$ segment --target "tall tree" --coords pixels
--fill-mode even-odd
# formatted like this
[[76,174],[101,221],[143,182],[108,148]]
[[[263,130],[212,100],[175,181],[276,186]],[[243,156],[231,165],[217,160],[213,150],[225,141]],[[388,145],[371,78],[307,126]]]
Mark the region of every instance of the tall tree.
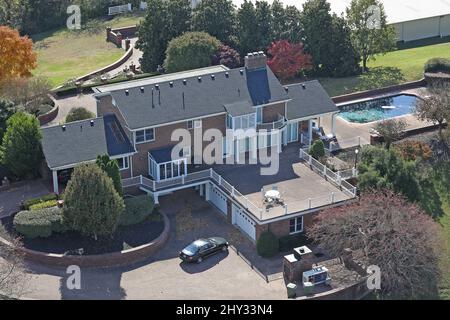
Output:
[[359,64],[361,59],[351,41],[351,31],[345,19],[334,14],[332,15],[332,27],[331,42],[332,54],[328,55],[328,59],[324,64],[325,72],[329,75],[335,77],[342,77],[351,76],[360,73],[360,68]]
[[97,157],[96,164],[112,179],[115,189],[119,195],[123,195],[122,183],[121,180],[120,169],[118,165],[117,160],[113,160],[107,155],[100,155]]
[[290,41],[291,43],[295,43],[304,42],[304,38],[303,29],[301,23],[301,12],[294,6],[287,6],[285,9],[285,28],[284,34],[281,35],[281,39],[285,39]]
[[233,45],[234,43],[233,37],[235,32],[235,9],[232,0],[202,0],[194,10],[192,21],[192,27],[194,31],[205,32],[215,37],[225,44],[229,45]]
[[8,119],[6,132],[3,137],[2,144],[0,148],[0,161],[13,173],[17,176],[23,178],[36,175],[42,158],[41,143],[41,134],[39,121],[37,120],[35,116],[27,114],[23,112],[17,112]]
[[221,44],[221,42],[217,39],[204,32],[188,32],[180,36],[171,40],[167,48],[166,57],[164,64],[165,69],[169,72],[175,72],[210,66],[212,63],[212,58],[217,52]]
[[247,53],[256,51],[257,47],[257,40],[255,36],[257,32],[256,17],[256,11],[253,3],[249,0],[245,0],[242,4],[237,13],[237,30],[238,48],[241,56],[245,56]]
[[31,72],[37,65],[36,63],[37,59],[36,55],[33,51],[31,39],[26,36],[21,37],[18,31],[5,26],[0,26],[0,84],[9,79],[20,77],[27,77],[31,76]]
[[171,39],[187,31],[189,28],[191,13],[190,0],[148,0],[148,5],[147,14],[139,29],[139,38],[136,44],[137,48],[143,51],[143,56],[141,60],[141,67],[143,71],[148,72],[155,71],[163,63],[168,43]]
[[285,80],[294,78],[301,70],[309,70],[312,66],[311,57],[303,52],[303,44],[292,44],[286,40],[281,40],[273,43],[268,49],[269,56],[268,65],[277,76]]
[[96,240],[101,236],[111,237],[116,230],[120,220],[121,215],[124,209],[124,201],[116,191],[112,181],[103,170],[95,164],[84,164],[76,167],[68,184],[64,196],[63,219],[63,223],[73,230],[78,231],[87,236],[91,236]]
[[381,286],[380,297],[390,299],[425,299],[436,298],[439,275],[439,232],[437,224],[417,206],[390,191],[382,190],[376,192],[363,194],[358,202],[343,206],[322,211],[316,218],[315,223],[307,232],[309,237],[334,256],[342,256],[347,248],[361,252],[364,258],[363,263],[367,265],[377,265],[381,271]]
[[257,31],[254,37],[256,37],[257,45],[256,51],[265,51],[272,41],[273,37],[272,26],[272,17],[271,6],[265,1],[259,1],[257,0],[255,4],[256,21],[257,27]]
[[329,3],[325,0],[309,0],[303,4],[303,10],[301,16],[301,21],[304,32],[305,41],[304,42],[306,52],[312,55],[313,60],[314,70],[317,74],[323,72],[327,63],[335,53],[332,46],[333,20],[331,14],[331,8]]
[[287,39],[287,25],[288,21],[286,18],[286,14],[285,9],[282,2],[278,0],[274,0],[271,6],[272,18],[272,38],[274,41],[283,40]]
[[367,62],[371,59],[375,59],[376,54],[384,54],[394,49],[396,45],[396,35],[394,27],[387,24],[387,17],[382,3],[378,0],[352,0],[347,10],[347,18],[352,34],[352,41],[355,48],[362,58],[363,70],[367,72]]

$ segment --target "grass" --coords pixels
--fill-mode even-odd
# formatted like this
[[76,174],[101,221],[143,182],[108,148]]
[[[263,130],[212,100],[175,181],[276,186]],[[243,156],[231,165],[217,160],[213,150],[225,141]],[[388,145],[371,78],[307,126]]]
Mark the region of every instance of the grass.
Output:
[[126,52],[105,40],[107,26],[114,27],[122,27],[136,24],[142,19],[142,15],[124,15],[109,21],[99,19],[91,21],[87,24],[83,25],[83,29],[78,31],[72,31],[65,29],[43,33],[32,36],[34,43],[34,48],[38,58],[38,66],[33,75],[48,77],[54,86],[59,86],[70,80],[96,70],[100,68],[108,65],[119,59]]
[[362,90],[367,90],[389,85],[412,81],[419,80],[423,77],[423,69],[425,64],[428,59],[436,57],[450,58],[450,42],[393,51],[383,55],[377,56],[376,60],[368,62],[368,65],[371,70],[368,74],[361,76],[342,78],[320,78],[319,80],[330,96],[336,96]]

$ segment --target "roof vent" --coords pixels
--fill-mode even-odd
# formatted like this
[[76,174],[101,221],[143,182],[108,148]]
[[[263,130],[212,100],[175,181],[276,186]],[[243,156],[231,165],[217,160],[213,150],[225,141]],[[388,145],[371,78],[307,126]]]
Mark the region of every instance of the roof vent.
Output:
[[286,86],[285,88],[284,86],[285,91],[288,92],[289,90],[290,89]]
[[129,96],[129,90],[125,90],[125,95],[128,96]]
[[187,80],[185,79],[183,79],[183,84],[186,85],[187,84]]
[[62,131],[65,132],[66,131],[66,127],[64,124],[62,127]]
[[159,90],[159,84],[156,84],[155,86],[156,90]]
[[239,71],[242,76],[244,74],[244,70],[243,69],[239,69],[241,70]]
[[200,76],[197,78],[200,83],[202,81],[202,77]]
[[211,76],[212,81],[213,80],[215,80],[215,75],[213,73]]
[[140,87],[141,94],[142,92],[143,94],[145,90],[144,87]]
[[90,124],[92,128],[94,125],[94,120],[90,120]]
[[227,78],[229,78],[229,72],[225,72],[226,79]]
[[170,87],[173,87],[173,83],[174,85],[173,81],[170,81],[169,83]]
[[305,89],[306,89],[306,85],[304,84],[302,84],[302,88]]

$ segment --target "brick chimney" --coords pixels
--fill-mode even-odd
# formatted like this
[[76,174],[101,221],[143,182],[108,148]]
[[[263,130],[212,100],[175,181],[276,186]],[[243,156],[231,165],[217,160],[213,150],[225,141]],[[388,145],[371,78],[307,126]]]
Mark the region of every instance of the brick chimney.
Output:
[[261,51],[259,52],[248,53],[246,57],[245,58],[245,65],[246,69],[250,70],[266,68],[267,62],[267,58],[264,52]]

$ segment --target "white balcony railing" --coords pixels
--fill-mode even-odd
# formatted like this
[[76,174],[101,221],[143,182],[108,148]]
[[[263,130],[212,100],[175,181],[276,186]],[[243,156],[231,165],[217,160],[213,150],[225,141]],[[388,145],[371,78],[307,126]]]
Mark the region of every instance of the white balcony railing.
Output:
[[143,187],[151,192],[157,192],[183,185],[191,185],[203,181],[210,181],[214,183],[218,186],[250,213],[259,219],[262,220],[291,213],[304,211],[336,203],[348,199],[348,195],[352,198],[356,196],[356,187],[345,181],[341,173],[334,172],[313,158],[304,150],[300,150],[300,158],[308,163],[310,168],[325,178],[331,183],[339,187],[347,196],[346,198],[342,193],[333,192],[319,197],[291,201],[281,206],[267,207],[263,205],[260,206],[254,203],[246,196],[241,193],[231,184],[220,175],[212,169],[205,170],[191,173],[171,180],[159,181],[152,180],[142,176],[135,177],[121,180],[124,188],[128,187],[137,186]]

